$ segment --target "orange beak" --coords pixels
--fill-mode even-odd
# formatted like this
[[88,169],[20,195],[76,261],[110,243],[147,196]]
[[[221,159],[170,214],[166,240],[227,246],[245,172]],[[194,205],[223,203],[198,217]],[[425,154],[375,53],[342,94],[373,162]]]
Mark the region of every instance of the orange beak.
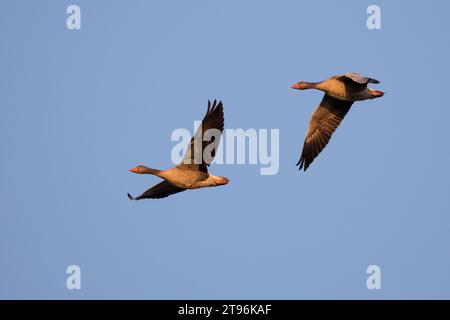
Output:
[[291,88],[296,89],[300,89],[300,85],[297,83],[296,83],[292,85]]
[[129,169],[129,171],[135,173],[139,173],[138,170],[138,169],[136,166],[135,168]]

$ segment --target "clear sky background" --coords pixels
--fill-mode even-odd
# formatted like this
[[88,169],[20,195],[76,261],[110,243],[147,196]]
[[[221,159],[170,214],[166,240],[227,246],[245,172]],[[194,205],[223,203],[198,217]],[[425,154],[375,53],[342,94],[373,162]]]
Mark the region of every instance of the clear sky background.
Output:
[[[5,1],[0,1],[0,298],[115,298],[214,299],[218,298],[255,299],[354,298],[450,298],[450,151],[450,107],[447,97],[450,73],[448,30],[449,1],[203,1]],[[177,128],[192,129],[193,121],[202,119],[208,99],[223,99],[226,128],[280,128],[280,170],[276,176],[260,176],[258,165],[212,165],[211,172],[231,178],[228,186],[181,193],[163,200],[129,201],[125,193],[139,194],[160,179],[128,173],[128,169],[142,163],[155,168],[171,167],[172,131]],[[388,92],[382,99],[356,103],[328,146],[304,174],[295,168],[310,116],[322,97],[320,92],[291,90],[290,86],[299,80],[315,81],[352,70],[382,80],[375,88]],[[73,263],[82,267],[82,290],[66,290],[66,268]],[[66,29],[66,7],[72,3],[81,6],[82,30]],[[381,266],[382,290],[366,289],[366,267],[373,264]],[[382,30],[368,30],[366,8],[373,3],[381,6]]]

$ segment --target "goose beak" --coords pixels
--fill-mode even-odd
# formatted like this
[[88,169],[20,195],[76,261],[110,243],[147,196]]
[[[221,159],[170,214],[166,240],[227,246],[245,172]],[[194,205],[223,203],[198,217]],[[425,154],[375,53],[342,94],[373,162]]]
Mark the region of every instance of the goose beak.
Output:
[[290,87],[293,89],[300,89],[300,85],[297,83],[294,84]]
[[129,171],[135,173],[139,173],[138,169],[136,166],[135,168],[129,169]]

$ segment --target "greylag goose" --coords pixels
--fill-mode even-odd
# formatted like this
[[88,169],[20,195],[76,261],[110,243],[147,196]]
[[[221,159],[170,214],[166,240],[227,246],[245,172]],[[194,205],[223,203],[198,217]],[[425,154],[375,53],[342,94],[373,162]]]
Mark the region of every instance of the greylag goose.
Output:
[[320,104],[312,114],[300,158],[297,164],[300,171],[303,167],[304,172],[325,147],[329,141],[332,135],[348,112],[354,101],[360,101],[382,97],[384,92],[367,88],[368,83],[373,83],[378,84],[379,80],[363,76],[357,73],[345,73],[347,74],[334,76],[321,82],[314,83],[301,81],[291,87],[298,90],[315,89],[326,92]]
[[[128,194],[129,200],[154,199],[164,198],[170,195],[184,191],[187,189],[194,189],[226,185],[229,181],[226,177],[222,177],[209,174],[207,168],[211,163],[214,158],[216,149],[220,141],[220,136],[224,128],[224,120],[223,105],[221,101],[217,104],[215,99],[212,105],[208,100],[208,108],[200,126],[191,140],[187,151],[181,163],[173,168],[166,170],[160,170],[154,169],[141,165],[131,169],[129,171],[139,174],[152,174],[165,180],[147,190],[142,194],[135,198]],[[204,151],[208,147],[209,155]]]

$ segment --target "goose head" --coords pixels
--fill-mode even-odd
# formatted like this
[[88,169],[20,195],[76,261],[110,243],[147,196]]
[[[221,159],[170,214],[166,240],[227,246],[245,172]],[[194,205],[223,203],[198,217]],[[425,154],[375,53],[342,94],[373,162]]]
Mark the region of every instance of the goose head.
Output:
[[153,173],[153,170],[145,166],[141,165],[140,165],[130,169],[129,170],[129,171],[134,173],[141,174],[149,174]]
[[303,90],[307,89],[308,86],[307,86],[305,81],[302,81],[298,82],[292,85],[291,88],[299,90]]

